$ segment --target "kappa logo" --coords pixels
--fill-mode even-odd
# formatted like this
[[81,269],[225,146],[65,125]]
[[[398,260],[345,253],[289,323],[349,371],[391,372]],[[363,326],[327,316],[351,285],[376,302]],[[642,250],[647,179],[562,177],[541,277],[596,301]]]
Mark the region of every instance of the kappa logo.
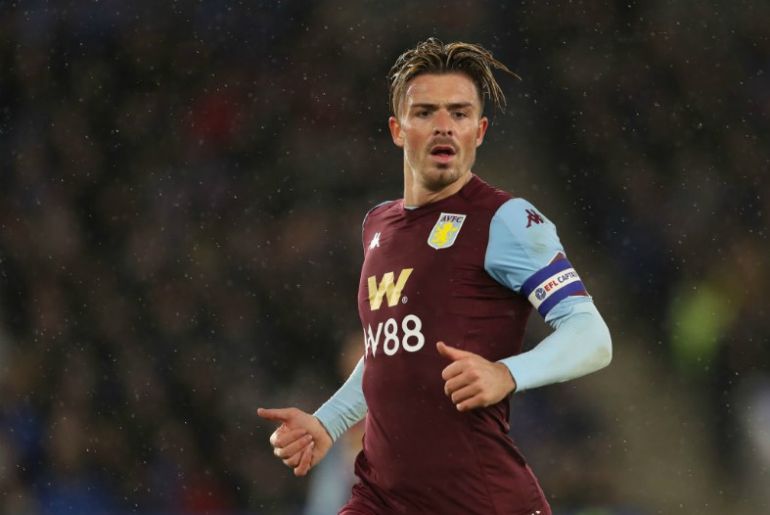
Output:
[[378,284],[376,276],[372,276],[368,277],[368,290],[370,307],[372,311],[380,309],[384,297],[387,301],[388,307],[393,307],[397,305],[401,296],[403,289],[413,270],[412,268],[402,269],[397,280],[394,284],[394,272],[388,272],[384,274],[382,279]]
[[526,228],[529,228],[533,224],[539,224],[544,223],[544,219],[542,217],[539,213],[533,209],[524,209],[528,216]]
[[380,247],[380,238],[381,234],[380,232],[376,232],[371,241],[368,247],[370,251],[376,247]]
[[442,212],[439,216],[438,220],[431,231],[427,241],[428,245],[437,250],[444,249],[452,246],[454,243],[467,216],[463,214],[444,213]]

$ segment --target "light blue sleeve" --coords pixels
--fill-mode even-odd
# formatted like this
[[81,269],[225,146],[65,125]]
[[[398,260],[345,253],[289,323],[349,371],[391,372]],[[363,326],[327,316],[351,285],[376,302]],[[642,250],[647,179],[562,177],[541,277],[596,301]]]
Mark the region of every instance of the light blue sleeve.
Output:
[[367,412],[367,407],[362,388],[364,361],[362,357],[349,377],[333,396],[326,401],[314,414],[325,428],[334,441],[352,426],[364,418]]
[[[485,256],[485,269],[496,281],[514,291],[528,297],[547,322],[549,312],[559,304],[565,301],[576,303],[591,301],[582,283],[566,257],[564,249],[558,237],[555,225],[526,200],[519,198],[515,198],[508,201],[498,208],[490,223],[488,244]],[[571,271],[574,278],[551,291],[546,292],[537,287],[544,285],[548,289],[547,280],[552,278],[558,279]],[[542,298],[536,298],[542,290]]]
[[514,198],[500,206],[491,221],[489,239],[485,260],[485,270],[498,282],[518,293],[526,280],[546,266],[560,253],[565,253],[553,223],[544,216],[529,202],[520,198]]

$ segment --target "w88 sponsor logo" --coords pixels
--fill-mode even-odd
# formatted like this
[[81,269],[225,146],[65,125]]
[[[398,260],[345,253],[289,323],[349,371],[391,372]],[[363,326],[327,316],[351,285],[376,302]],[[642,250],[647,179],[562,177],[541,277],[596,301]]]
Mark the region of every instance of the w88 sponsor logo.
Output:
[[407,352],[416,352],[423,348],[425,342],[425,338],[422,332],[422,320],[414,314],[409,314],[402,319],[400,325],[395,318],[389,318],[384,322],[378,323],[374,331],[369,324],[365,330],[365,357],[376,357],[379,348],[386,356],[393,356],[401,347]]

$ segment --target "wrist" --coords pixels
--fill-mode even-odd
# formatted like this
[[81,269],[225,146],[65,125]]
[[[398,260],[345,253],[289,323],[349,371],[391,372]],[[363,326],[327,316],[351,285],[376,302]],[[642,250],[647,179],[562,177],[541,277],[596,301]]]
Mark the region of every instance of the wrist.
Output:
[[325,425],[320,419],[320,418],[314,415],[313,414],[313,418],[315,418],[318,423],[318,425],[322,428],[323,432],[329,439],[332,444],[335,440],[329,430]]
[[510,369],[503,363],[498,362],[496,363],[501,369],[501,374],[504,378],[504,382],[506,390],[506,395],[515,393],[517,387],[517,383]]

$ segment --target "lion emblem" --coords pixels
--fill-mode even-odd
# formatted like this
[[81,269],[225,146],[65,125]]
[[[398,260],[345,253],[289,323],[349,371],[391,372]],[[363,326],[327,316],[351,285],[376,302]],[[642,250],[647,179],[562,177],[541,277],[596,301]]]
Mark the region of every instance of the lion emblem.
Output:
[[451,236],[459,230],[455,225],[450,222],[445,222],[435,230],[430,242],[432,244],[439,248],[440,248],[446,245],[450,239]]

